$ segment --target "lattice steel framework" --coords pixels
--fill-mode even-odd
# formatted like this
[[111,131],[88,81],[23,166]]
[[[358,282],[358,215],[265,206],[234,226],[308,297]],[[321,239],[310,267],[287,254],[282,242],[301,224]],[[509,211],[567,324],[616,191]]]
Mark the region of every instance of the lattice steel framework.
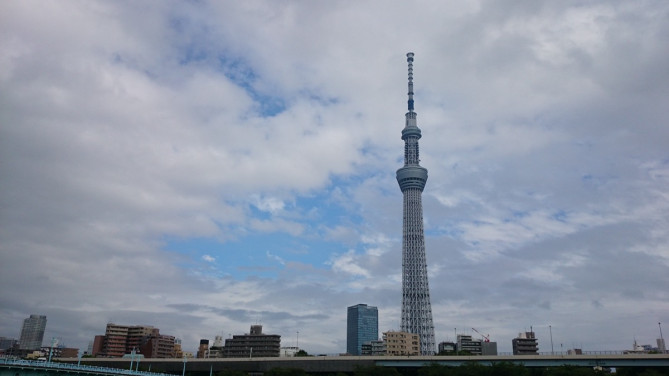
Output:
[[414,111],[413,88],[413,53],[407,53],[408,69],[408,111],[406,115],[405,127],[402,131],[402,138],[405,142],[404,166],[397,171],[397,180],[403,195],[403,239],[402,268],[403,272],[402,291],[401,330],[407,332],[420,335],[420,346],[422,355],[433,355],[435,351],[435,341],[427,271],[422,206],[422,193],[427,180],[427,170],[419,165],[419,140],[421,136],[421,131],[416,124],[416,115]]

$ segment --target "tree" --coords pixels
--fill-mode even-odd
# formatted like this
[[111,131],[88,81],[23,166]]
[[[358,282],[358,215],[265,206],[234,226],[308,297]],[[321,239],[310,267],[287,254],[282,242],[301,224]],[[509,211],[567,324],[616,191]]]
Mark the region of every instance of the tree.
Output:
[[224,370],[216,373],[217,376],[246,376],[247,374],[246,372],[234,370]]
[[492,376],[529,376],[529,371],[525,366],[516,364],[509,362],[498,362],[491,365],[490,374]]
[[557,367],[550,367],[544,370],[544,376],[589,376],[597,374],[592,367],[580,367],[568,365],[565,365]]
[[490,371],[490,367],[481,365],[481,364],[474,362],[468,362],[458,367],[454,368],[454,375],[461,376],[488,376]]
[[302,369],[294,368],[272,368],[272,369],[265,373],[264,374],[264,375],[269,376],[308,376],[307,372]]
[[355,376],[401,376],[401,374],[393,367],[373,366],[368,367],[357,367],[354,373]]
[[419,368],[417,376],[434,376],[451,375],[455,372],[453,367],[445,366],[436,363],[432,363],[432,364]]
[[661,372],[658,370],[650,368],[646,369],[643,372],[639,373],[639,376],[660,376],[669,375],[669,371],[663,372]]

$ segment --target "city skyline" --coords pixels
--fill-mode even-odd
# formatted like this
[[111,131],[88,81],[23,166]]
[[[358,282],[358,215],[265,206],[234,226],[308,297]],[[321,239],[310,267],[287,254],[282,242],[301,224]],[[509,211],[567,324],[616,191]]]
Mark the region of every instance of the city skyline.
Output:
[[[380,339],[378,325],[378,308],[361,303],[347,308],[347,352],[320,355],[360,355],[361,345]],[[123,324],[109,323],[106,326],[105,334],[97,334],[93,340],[89,341],[87,348],[77,348],[80,355],[90,354],[91,346],[94,355],[104,349],[104,337],[110,334],[110,329],[113,336],[120,333],[124,336],[142,336],[150,332],[157,337],[164,337],[168,340],[178,344],[179,351],[185,351],[195,356],[196,352],[201,352],[200,348],[191,351],[187,349],[182,349],[180,338],[159,333],[159,329],[151,325]],[[28,350],[39,350],[53,346],[63,348],[69,348],[66,343],[62,342],[62,338],[53,337],[50,344],[45,344],[36,338],[44,334],[47,319],[45,315],[31,314],[28,318],[24,319],[20,336],[23,340],[0,335],[6,343],[15,342],[17,349]],[[533,346],[537,354],[557,354],[582,353],[583,349],[573,342],[571,347],[565,347],[563,343],[559,344],[559,349],[554,348],[552,337],[542,339],[550,344],[550,351],[536,351],[539,339],[530,326],[530,332],[522,332],[510,340],[514,347],[518,339],[532,338]],[[460,343],[461,337],[469,341],[488,342],[493,344],[494,352],[483,355],[497,355],[497,341],[489,341],[490,335],[484,335],[474,328],[454,329],[455,343]],[[635,339],[630,348],[614,350],[610,352],[617,353],[643,351],[664,351],[664,340],[661,329],[661,323],[657,323],[659,331],[659,336],[655,341],[658,346]],[[262,333],[262,325],[252,324],[250,332],[240,333],[229,333],[225,340],[227,345],[229,339],[251,336]],[[204,340],[207,344],[211,341],[215,344],[219,341],[222,347],[223,336],[217,334],[214,340],[205,336],[199,340],[200,347]],[[292,348],[304,350],[309,349],[300,348],[298,342],[293,346],[289,344],[290,339],[286,339],[280,348]],[[590,349],[583,353],[599,353],[603,351]],[[385,342],[385,332],[404,333],[391,330],[383,330]],[[453,341],[439,341],[439,349],[442,342],[453,344]],[[121,357],[122,352],[110,357]],[[30,347],[22,344],[27,342],[31,342]],[[282,334],[269,336],[281,338]],[[512,353],[506,352],[498,355],[507,355]],[[133,346],[126,344],[126,349]],[[110,356],[103,353],[102,357]],[[0,348],[8,349],[12,346]],[[66,357],[75,357],[73,354]],[[102,341],[96,345],[97,340]],[[351,351],[353,347],[358,350]],[[472,355],[481,355],[476,353]]]
[[532,327],[543,349],[551,327],[554,345],[602,350],[628,349],[635,339],[652,344],[659,335],[657,322],[669,322],[669,155],[666,99],[669,95],[669,3],[661,1],[564,3],[467,1],[463,2],[278,2],[38,2],[33,0],[0,3],[0,285],[0,335],[15,337],[28,313],[48,316],[45,338],[59,337],[69,346],[84,349],[108,322],[154,326],[181,339],[184,349],[194,350],[201,339],[247,330],[249,324],[260,323],[291,345],[292,338],[311,353],[338,353],[346,349],[346,307],[361,301],[378,307],[380,331],[401,329],[402,196],[394,173],[402,164],[401,116],[406,112],[406,51],[416,52],[415,80],[420,116],[422,164],[430,169],[430,182],[422,197],[426,253],[436,342],[453,340],[454,328],[477,328],[499,344],[498,352],[511,352],[510,339]]

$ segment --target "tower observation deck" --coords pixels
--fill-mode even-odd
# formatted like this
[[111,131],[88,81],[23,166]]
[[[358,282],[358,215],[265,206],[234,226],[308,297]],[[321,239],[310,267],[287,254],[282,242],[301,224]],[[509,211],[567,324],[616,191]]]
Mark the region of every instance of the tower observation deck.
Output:
[[416,122],[417,115],[414,111],[413,86],[413,69],[414,53],[407,53],[408,69],[408,110],[402,136],[405,143],[404,154],[404,166],[398,170],[396,175],[398,183],[403,194],[403,231],[402,254],[402,290],[401,331],[420,335],[420,347],[422,355],[435,355],[435,340],[428,281],[422,206],[422,193],[427,180],[427,169],[419,165],[419,140],[422,136]]

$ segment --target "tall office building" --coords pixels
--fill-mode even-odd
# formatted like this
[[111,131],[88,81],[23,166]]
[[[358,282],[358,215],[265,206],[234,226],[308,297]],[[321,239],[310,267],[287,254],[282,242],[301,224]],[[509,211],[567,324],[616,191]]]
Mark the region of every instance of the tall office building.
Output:
[[365,304],[358,304],[353,306],[348,307],[347,318],[347,353],[353,355],[362,355],[362,345],[373,341],[378,340],[378,311],[377,307],[369,306]]
[[41,347],[47,321],[47,317],[43,315],[36,315],[34,314],[24,320],[19,341],[19,345],[20,349],[33,350],[39,350]]
[[417,126],[416,119],[417,115],[414,111],[413,86],[413,53],[407,53],[408,69],[408,111],[405,116],[405,127],[402,131],[402,138],[405,142],[404,166],[397,171],[396,177],[403,195],[403,233],[402,256],[402,290],[401,331],[420,335],[420,350],[422,355],[433,355],[435,351],[435,340],[428,281],[422,206],[422,193],[427,180],[427,170],[419,165],[419,140],[421,136],[421,131]]

